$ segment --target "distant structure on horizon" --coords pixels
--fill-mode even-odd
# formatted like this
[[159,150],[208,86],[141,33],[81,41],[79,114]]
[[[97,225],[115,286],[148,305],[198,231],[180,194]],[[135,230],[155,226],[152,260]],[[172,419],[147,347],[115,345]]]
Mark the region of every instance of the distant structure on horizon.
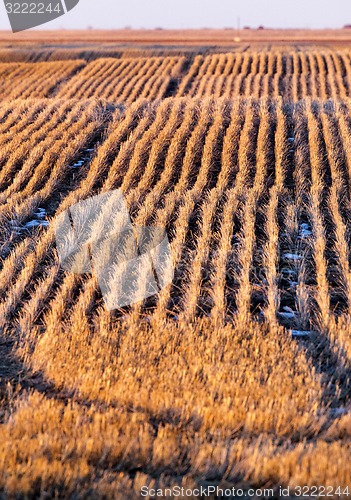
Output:
[[243,28],[244,30],[248,30],[255,29],[260,31],[261,30],[265,30],[266,28],[262,25],[261,25],[256,28],[252,28],[249,26],[244,26]]

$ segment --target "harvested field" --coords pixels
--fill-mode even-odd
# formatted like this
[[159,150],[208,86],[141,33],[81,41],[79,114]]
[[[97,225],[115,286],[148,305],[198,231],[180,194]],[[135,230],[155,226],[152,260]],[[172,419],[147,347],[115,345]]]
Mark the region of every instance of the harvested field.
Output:
[[[351,486],[350,450],[351,424],[351,222],[351,138],[350,61],[349,50],[313,47],[301,50],[293,46],[279,49],[176,56],[99,58],[85,65],[80,62],[1,63],[0,142],[0,496],[76,498],[138,498],[143,485],[151,488],[215,486],[272,489],[271,498],[279,498],[279,487],[329,486],[334,498],[342,498]],[[60,265],[55,236],[55,221],[72,205],[120,188],[135,227],[159,226],[167,231],[175,274],[171,284],[152,297],[116,310],[107,310],[95,272],[70,273]],[[28,67],[27,82],[45,63],[61,69],[35,87],[11,83],[23,66]],[[87,235],[93,239],[106,221],[96,218]],[[12,84],[14,94],[5,94]]]
[[295,101],[308,97],[327,99],[331,97],[335,99],[349,97],[351,70],[350,56],[348,51],[316,50],[293,51],[267,50],[249,51],[196,57],[187,77],[183,81],[178,94],[201,97],[211,95],[219,97],[251,96],[257,98],[265,96],[283,96],[286,100]]
[[0,95],[1,99],[14,99],[41,98],[52,97],[59,85],[70,79],[74,74],[84,67],[85,61],[74,60],[76,61],[66,61],[38,63],[0,63]]
[[132,103],[139,98],[145,98],[153,100],[166,97],[167,91],[172,87],[172,83],[180,74],[186,58],[169,57],[161,58],[144,58],[100,59],[87,65],[85,69],[63,87],[58,96],[66,98],[103,98],[113,103],[122,102]]

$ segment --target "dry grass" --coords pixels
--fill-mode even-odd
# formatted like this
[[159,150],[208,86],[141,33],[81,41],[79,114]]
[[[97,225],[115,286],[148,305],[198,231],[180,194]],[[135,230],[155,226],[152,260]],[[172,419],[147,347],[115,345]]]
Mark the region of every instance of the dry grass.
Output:
[[77,60],[75,61],[63,61],[31,63],[0,63],[0,95],[1,99],[6,100],[50,97],[54,95],[61,84],[63,84],[84,67],[85,62]]
[[103,98],[111,102],[116,102],[120,101],[130,103],[134,102],[138,98],[159,99],[165,96],[171,82],[179,77],[186,58],[179,57],[151,58],[136,58],[108,59],[99,59],[87,65],[85,69],[61,89],[59,96],[66,98]]
[[[70,63],[29,63],[26,84],[0,102],[0,257],[0,495],[26,497],[137,498],[143,485],[156,487],[216,484],[249,487],[312,485],[350,486],[350,413],[351,339],[350,198],[351,144],[350,58],[346,50],[281,48],[277,49],[191,56],[98,58],[85,66],[65,86],[53,73],[32,96],[29,83],[45,64],[72,68]],[[175,271],[173,282],[156,296],[117,311],[107,312],[95,275],[66,273],[60,266],[55,243],[54,221],[62,212],[78,201],[119,188],[124,193],[134,223],[139,226],[156,225],[167,229]],[[24,64],[2,63],[4,90],[23,72]],[[101,219],[90,227],[92,236],[102,232]],[[53,87],[59,96],[46,94]],[[27,224],[39,218],[36,228]]]
[[243,52],[227,53],[196,57],[190,70],[179,88],[178,95],[201,96],[232,97],[240,95],[247,96],[252,96],[257,98],[269,95],[273,97],[281,96],[288,101],[302,99],[309,96],[316,98],[344,98],[350,96],[349,77],[351,68],[348,51],[335,51],[328,49],[322,49],[303,51],[288,51],[275,48],[270,51],[264,50],[251,50]]

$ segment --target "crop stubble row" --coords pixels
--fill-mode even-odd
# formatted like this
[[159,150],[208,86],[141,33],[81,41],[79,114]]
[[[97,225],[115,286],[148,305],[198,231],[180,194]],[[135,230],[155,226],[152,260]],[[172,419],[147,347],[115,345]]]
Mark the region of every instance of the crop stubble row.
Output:
[[195,56],[191,59],[185,56],[163,57],[103,58],[87,63],[79,60],[29,63],[0,63],[0,95],[5,98],[26,98],[43,97],[80,98],[84,99],[97,98],[105,99],[112,103],[131,103],[140,98],[155,100],[174,95],[179,96],[200,97],[209,96],[230,98],[240,96],[260,98],[265,96],[276,97],[282,96],[286,100],[296,101],[306,97],[327,99],[350,98],[351,72],[350,56],[347,50],[311,49],[304,51],[274,51],[263,50]]
[[[305,326],[328,327],[339,315],[350,315],[349,222],[350,161],[348,144],[351,123],[349,104],[344,102],[305,101],[294,106],[279,100],[200,100],[170,98],[152,106],[145,101],[133,106],[124,114],[118,111],[109,126],[109,132],[76,190],[69,191],[63,203],[89,195],[99,192],[122,188],[136,225],[161,224],[168,229],[175,258],[175,280],[173,286],[162,292],[157,302],[148,305],[152,314],[164,319],[172,314],[188,322],[202,315],[210,315],[221,322],[237,317],[246,322],[262,310],[271,323],[279,321],[281,306],[293,308],[297,327],[300,323],[295,286],[300,290],[307,287],[310,300]],[[43,101],[41,111],[27,129],[29,137],[18,150],[16,125],[7,130],[7,141],[1,155],[2,171],[0,186],[1,216],[7,229],[24,226],[38,207],[49,207],[57,194],[57,187],[71,175],[67,170],[67,162],[73,162],[101,127],[103,112],[95,103],[61,102],[55,105]],[[1,275],[12,287],[12,293],[2,305],[4,325],[12,312],[21,309],[20,295],[13,300],[16,279],[23,280],[23,273],[16,276],[15,255],[22,256],[24,242],[19,241],[25,231],[3,246],[8,254],[3,263]],[[302,267],[305,258],[309,269],[308,283],[295,283],[287,290],[280,274],[290,267]],[[44,243],[46,248],[54,242],[52,228],[39,237],[37,250],[29,252],[28,259],[32,259]],[[309,225],[311,236],[300,235],[302,222]],[[296,228],[288,220],[291,213],[297,214]],[[31,284],[25,279],[19,289],[25,291]],[[41,262],[33,260],[31,268],[40,268]],[[28,248],[32,248],[31,238],[25,238]],[[34,100],[29,116],[38,106]],[[46,129],[55,131],[56,135],[46,134]],[[111,153],[106,149],[108,144],[113,144]],[[56,142],[59,155],[53,154]],[[45,131],[40,124],[46,119]],[[62,149],[63,133],[66,147]],[[14,274],[7,271],[8,263]],[[57,266],[56,257],[51,264]]]

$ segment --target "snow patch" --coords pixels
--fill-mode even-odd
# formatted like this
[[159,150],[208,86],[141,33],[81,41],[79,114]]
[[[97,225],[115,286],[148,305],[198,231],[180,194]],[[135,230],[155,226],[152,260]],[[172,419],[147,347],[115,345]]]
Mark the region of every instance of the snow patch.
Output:
[[70,170],[71,169],[79,168],[84,165],[84,161],[81,160],[77,162],[73,165],[69,166]]
[[83,166],[85,162],[89,161],[90,159],[91,153],[94,152],[94,148],[89,148],[85,150],[84,149],[84,153],[89,155],[85,156],[82,156],[80,160],[76,160],[78,161],[72,165],[71,165],[67,168],[74,169],[79,168]]
[[296,317],[294,313],[284,312],[279,312],[278,314],[281,318],[286,319],[290,319],[292,320],[296,318],[294,317]]
[[306,338],[311,336],[312,332],[310,331],[292,330],[291,333],[293,338]]
[[287,306],[286,306],[284,307],[283,308],[283,312],[278,312],[279,316],[285,319],[292,319],[292,320],[296,318],[297,312]]
[[49,226],[49,222],[44,220],[33,220],[31,221],[30,221],[24,225],[24,228],[29,229],[36,227],[40,227],[39,226],[43,227],[47,227]]
[[39,208],[38,207],[37,212],[34,213],[34,214],[37,219],[42,219],[46,217],[46,210],[43,208]]
[[300,225],[299,230],[299,239],[304,239],[309,237],[312,236],[312,232],[310,227],[309,224],[305,223],[304,223]]
[[349,413],[349,411],[348,409],[344,407],[339,407],[341,408],[332,408],[330,411],[331,415],[334,417],[340,417]]
[[291,269],[283,268],[281,272],[285,276],[289,279],[290,278],[294,278],[297,274],[297,272],[295,270]]
[[303,257],[301,255],[292,253],[287,253],[283,255],[284,259],[288,260],[297,261],[301,260]]

